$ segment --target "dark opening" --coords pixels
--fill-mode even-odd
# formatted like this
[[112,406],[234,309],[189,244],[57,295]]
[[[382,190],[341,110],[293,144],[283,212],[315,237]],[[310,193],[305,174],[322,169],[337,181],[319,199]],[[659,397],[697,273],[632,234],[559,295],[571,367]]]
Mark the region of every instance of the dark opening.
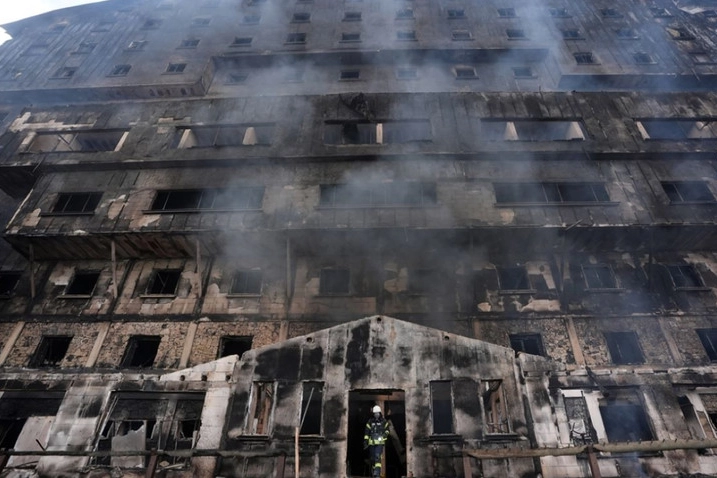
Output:
[[349,269],[322,269],[320,275],[320,294],[348,294],[350,291],[350,273]]
[[542,356],[545,356],[541,334],[512,334],[508,337],[510,338],[510,346],[517,352],[524,352],[530,354]]
[[321,435],[321,430],[323,391],[323,382],[305,382],[303,385],[301,413],[302,420],[300,431],[300,435]]
[[262,270],[242,270],[236,272],[233,277],[230,292],[232,294],[251,294],[255,295],[261,293],[262,277]]
[[0,419],[0,449],[13,449],[16,442],[23,428],[27,418],[17,418],[15,419]]
[[143,368],[152,366],[156,357],[161,338],[160,336],[131,336],[121,363],[121,367],[138,367]]
[[635,332],[604,332],[611,359],[614,364],[637,364],[644,363],[644,358],[639,346],[638,338]]
[[662,187],[672,203],[705,202],[712,203],[716,200],[705,182],[692,181],[688,182],[663,182]]
[[668,265],[667,268],[670,275],[676,288],[700,288],[704,286],[701,278],[693,266],[688,264],[682,265]]
[[696,331],[708,356],[711,361],[717,361],[717,329],[712,328],[710,329],[697,329]]
[[73,278],[67,286],[64,293],[66,295],[92,295],[99,278],[100,273],[95,271],[76,271]]
[[237,355],[241,357],[243,353],[251,349],[253,338],[252,336],[225,336],[221,338],[218,358],[220,358],[232,355]]
[[412,293],[423,294],[428,292],[435,286],[434,275],[434,271],[429,269],[416,269],[409,272],[409,289]]
[[52,211],[54,213],[88,213],[93,212],[99,203],[103,193],[60,193]]
[[453,418],[453,412],[451,388],[451,382],[447,381],[435,381],[430,383],[431,395],[431,406],[433,430],[433,434],[450,434],[454,433]]
[[389,422],[389,428],[390,434],[384,451],[385,461],[384,473],[386,478],[400,478],[407,475],[406,460],[406,424],[405,395],[403,391],[397,390],[351,390],[349,394],[347,465],[347,476],[371,476],[371,469],[367,460],[367,452],[363,450],[363,438],[367,421],[372,417],[372,407],[379,404],[384,412],[384,416]]
[[653,435],[648,423],[642,405],[620,402],[609,402],[599,407],[609,442],[627,442],[646,441],[653,440]]
[[65,356],[72,340],[72,336],[43,336],[30,362],[30,367],[52,367],[59,366],[61,361]]
[[499,282],[501,290],[530,290],[531,286],[528,277],[527,272],[524,267],[520,266],[515,267],[500,267],[497,269]]
[[615,278],[609,265],[583,265],[583,273],[586,285],[588,289],[612,289],[616,288]]
[[6,296],[4,297],[10,296],[13,292],[21,276],[21,272],[0,272],[0,297]]
[[155,270],[145,293],[152,295],[175,295],[177,287],[181,274],[181,270]]
[[[360,78],[360,70],[342,70],[340,73],[340,80],[356,80]],[[359,128],[355,123],[349,123],[344,126],[344,131],[347,131],[347,128],[352,128],[356,130]],[[354,142],[350,144],[355,144]]]

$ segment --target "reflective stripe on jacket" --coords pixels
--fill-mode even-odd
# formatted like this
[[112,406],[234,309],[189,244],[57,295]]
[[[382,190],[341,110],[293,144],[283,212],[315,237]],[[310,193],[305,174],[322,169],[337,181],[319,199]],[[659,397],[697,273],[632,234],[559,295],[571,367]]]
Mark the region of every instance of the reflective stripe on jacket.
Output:
[[378,418],[372,417],[367,423],[365,428],[364,441],[368,443],[368,445],[384,445],[389,435],[389,427],[388,423],[382,415]]

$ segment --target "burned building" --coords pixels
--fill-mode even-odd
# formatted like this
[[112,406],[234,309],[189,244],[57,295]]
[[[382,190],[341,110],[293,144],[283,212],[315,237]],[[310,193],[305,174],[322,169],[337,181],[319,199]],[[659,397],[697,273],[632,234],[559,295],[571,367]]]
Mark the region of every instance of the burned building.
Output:
[[717,475],[717,122],[716,12],[710,0],[631,2],[541,0],[528,4],[455,0],[113,0],[44,14],[4,26],[13,38],[0,46],[0,212],[5,224],[0,253],[0,477],[42,477],[353,477],[367,476],[361,433],[372,406],[381,405],[392,425],[383,468],[387,477],[671,477]]

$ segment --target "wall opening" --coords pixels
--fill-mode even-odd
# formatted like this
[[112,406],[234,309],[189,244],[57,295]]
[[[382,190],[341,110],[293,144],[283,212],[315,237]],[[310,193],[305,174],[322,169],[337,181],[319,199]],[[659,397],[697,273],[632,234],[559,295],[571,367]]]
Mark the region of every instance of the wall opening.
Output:
[[371,410],[375,405],[379,405],[384,412],[384,416],[389,422],[390,435],[384,450],[384,462],[382,467],[385,478],[399,478],[407,475],[406,458],[406,425],[405,392],[401,390],[369,389],[349,391],[348,439],[347,450],[347,476],[352,477],[370,476],[370,464],[367,451],[363,450],[363,439],[366,423],[372,415]]

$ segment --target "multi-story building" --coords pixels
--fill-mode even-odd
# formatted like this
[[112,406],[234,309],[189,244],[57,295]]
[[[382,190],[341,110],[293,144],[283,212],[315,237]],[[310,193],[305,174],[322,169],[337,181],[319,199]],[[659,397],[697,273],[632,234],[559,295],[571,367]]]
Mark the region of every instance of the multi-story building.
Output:
[[382,469],[387,477],[651,477],[717,475],[717,157],[717,71],[714,2],[546,0],[524,3],[463,0],[112,0],[42,15],[4,26],[14,39],[0,46],[0,178],[6,224],[0,255],[0,449],[2,477],[54,476],[341,477],[368,476],[361,437],[370,408],[379,403],[393,426]]

